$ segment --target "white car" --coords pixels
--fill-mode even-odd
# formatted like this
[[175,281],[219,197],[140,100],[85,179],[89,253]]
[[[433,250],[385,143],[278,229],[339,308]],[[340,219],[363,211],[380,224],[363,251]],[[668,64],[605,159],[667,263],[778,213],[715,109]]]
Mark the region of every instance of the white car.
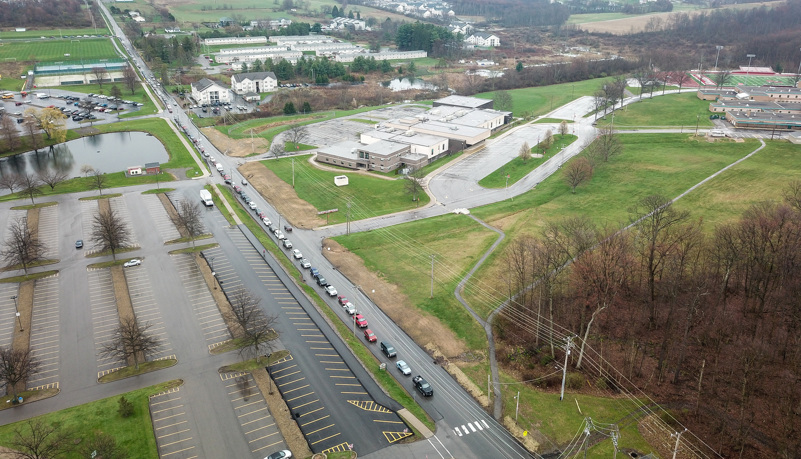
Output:
[[305,259],[301,259],[300,264],[302,268],[306,269],[310,269],[311,268],[311,264],[310,263],[307,259],[303,258]]
[[410,368],[406,362],[402,360],[398,360],[395,365],[402,374],[407,376],[411,374],[411,372]]
[[271,221],[267,218],[266,217],[262,219],[264,225],[269,227],[272,224]]
[[286,237],[280,229],[276,229],[274,233],[277,238],[277,239],[281,240],[286,239]]
[[299,260],[303,258],[303,256],[300,250],[298,249],[294,249],[293,252],[293,257],[297,260]]
[[141,259],[132,259],[124,263],[123,267],[131,267],[141,265],[142,261]]
[[356,313],[356,309],[354,305],[352,303],[348,302],[347,304],[342,307],[345,308],[349,315],[353,315]]
[[331,285],[327,285],[325,288],[326,293],[330,296],[333,297],[337,296],[337,290]]
[[248,205],[249,205],[250,209],[252,209],[252,210],[257,208],[257,203],[256,205],[255,201],[251,201]]
[[287,238],[283,239],[283,244],[284,248],[289,249],[291,249],[293,246],[291,242]]

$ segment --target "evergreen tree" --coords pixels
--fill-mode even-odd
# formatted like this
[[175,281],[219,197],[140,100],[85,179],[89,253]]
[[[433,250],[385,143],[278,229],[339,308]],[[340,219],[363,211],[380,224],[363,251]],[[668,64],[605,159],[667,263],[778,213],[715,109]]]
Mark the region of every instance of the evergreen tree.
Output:
[[304,114],[311,113],[312,110],[310,105],[308,101],[304,101],[302,108],[302,111]]
[[287,102],[284,107],[282,112],[286,115],[293,115],[297,113],[293,103],[291,102]]
[[338,6],[333,6],[331,13],[333,19],[334,18],[339,17],[339,11],[337,7]]

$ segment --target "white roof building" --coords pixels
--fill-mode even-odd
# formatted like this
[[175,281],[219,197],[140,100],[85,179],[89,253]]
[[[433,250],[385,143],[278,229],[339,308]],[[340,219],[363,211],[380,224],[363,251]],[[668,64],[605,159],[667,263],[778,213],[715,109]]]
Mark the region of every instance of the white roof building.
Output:
[[485,47],[496,47],[500,46],[500,39],[496,35],[484,32],[475,32],[464,40],[466,42],[472,44],[476,46]]
[[204,78],[197,82],[191,84],[192,94],[192,98],[200,104],[208,104],[232,102],[231,91],[227,88],[218,83],[206,78]]
[[243,95],[249,93],[256,93],[256,94],[273,91],[277,86],[277,78],[273,72],[249,72],[251,73],[234,74],[231,79],[232,89],[236,94]]

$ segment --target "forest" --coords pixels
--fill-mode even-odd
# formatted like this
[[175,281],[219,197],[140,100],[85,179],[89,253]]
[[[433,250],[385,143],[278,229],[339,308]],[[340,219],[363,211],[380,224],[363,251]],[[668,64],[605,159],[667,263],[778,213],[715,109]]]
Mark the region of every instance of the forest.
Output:
[[[801,182],[793,182],[783,191],[781,200],[753,205],[736,222],[706,229],[701,218],[674,208],[669,198],[648,195],[629,210],[632,226],[628,229],[593,225],[587,218],[577,217],[550,224],[540,234],[519,239],[510,244],[505,254],[510,291],[519,293],[501,315],[496,327],[505,349],[521,349],[517,355],[499,355],[499,362],[514,366],[522,353],[543,373],[552,371],[550,361],[564,359],[564,337],[575,335],[569,368],[583,373],[588,385],[620,392],[630,383],[653,395],[697,435],[724,457],[798,457],[801,452],[801,334]],[[523,374],[523,379],[534,379],[536,372],[530,365]],[[544,385],[559,385],[553,378]]]
[[570,9],[559,2],[550,2],[546,0],[500,0],[489,2],[482,0],[456,0],[452,2],[452,7],[457,16],[483,16],[489,22],[506,27],[526,27],[560,25],[565,23],[570,15]]
[[[3,2],[0,11],[0,27],[52,27],[73,28],[92,27],[92,22],[89,12],[85,8],[82,0],[47,0],[46,2],[37,0],[19,0],[10,2]],[[96,6],[92,1],[92,8],[96,10]]]

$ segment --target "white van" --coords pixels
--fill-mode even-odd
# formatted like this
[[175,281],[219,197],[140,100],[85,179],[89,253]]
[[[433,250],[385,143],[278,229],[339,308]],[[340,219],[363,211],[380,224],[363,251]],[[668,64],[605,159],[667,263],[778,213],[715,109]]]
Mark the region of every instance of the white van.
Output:
[[50,97],[47,93],[37,93],[37,98],[40,99],[46,99]]
[[711,137],[724,137],[726,136],[724,131],[722,130],[714,129],[708,132]]
[[221,163],[217,163],[216,165],[216,169],[218,172],[222,172],[224,169],[223,165]]

